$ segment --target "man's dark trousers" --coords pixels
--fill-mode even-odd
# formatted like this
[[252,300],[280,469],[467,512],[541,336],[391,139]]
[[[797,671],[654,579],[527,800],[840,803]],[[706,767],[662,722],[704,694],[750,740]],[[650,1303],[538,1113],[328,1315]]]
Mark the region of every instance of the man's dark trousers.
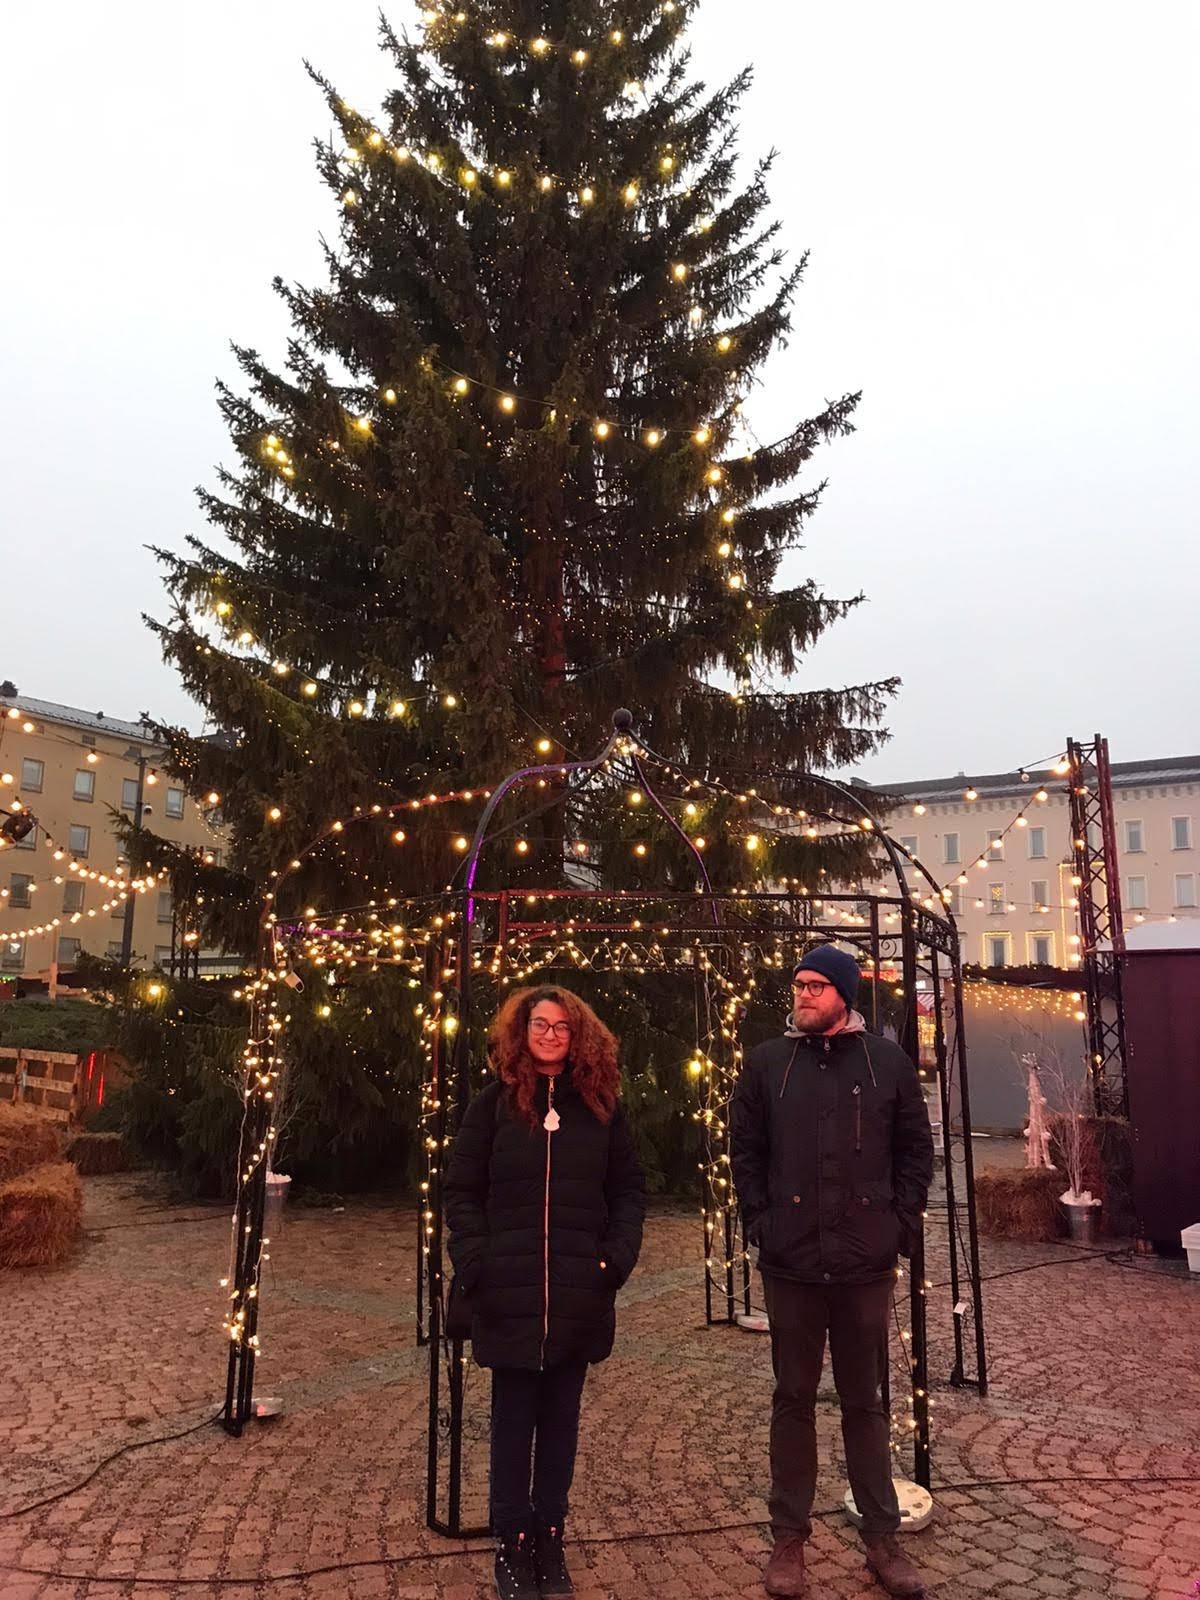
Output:
[[880,1396],[895,1278],[863,1285],[811,1284],[764,1276],[764,1293],[770,1323],[775,1380],[770,1439],[771,1489],[769,1508],[773,1534],[811,1537],[811,1515],[817,1480],[815,1406],[828,1332],[835,1386],[840,1400],[848,1480],[863,1521],[863,1538],[869,1543],[897,1530],[901,1521],[892,1479],[889,1420]]

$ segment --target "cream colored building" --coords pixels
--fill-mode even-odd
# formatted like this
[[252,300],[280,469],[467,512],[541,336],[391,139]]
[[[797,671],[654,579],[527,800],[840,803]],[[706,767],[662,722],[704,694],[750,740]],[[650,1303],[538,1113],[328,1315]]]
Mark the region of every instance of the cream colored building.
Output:
[[[143,776],[143,824],[162,837],[220,860],[223,843],[218,829],[173,780],[155,768],[164,755],[141,724],[0,691],[0,810],[12,817],[14,800],[37,818],[39,825],[25,837],[0,848],[0,974],[46,978],[53,963],[69,972],[80,951],[120,958],[125,914],[121,880],[129,875],[114,833],[114,812],[132,818]],[[178,947],[183,931],[175,925],[171,894],[165,886],[134,896],[132,965],[166,967],[171,960],[173,925]]]
[[[889,832],[915,854],[950,895],[950,905],[959,927],[964,961],[991,967],[1034,964],[1070,968],[1079,948],[1069,807],[1064,774],[1050,768],[1030,772],[954,777],[878,787],[905,798],[888,819]],[[1112,764],[1112,774],[1122,906],[1127,929],[1141,922],[1200,917],[1200,755]]]

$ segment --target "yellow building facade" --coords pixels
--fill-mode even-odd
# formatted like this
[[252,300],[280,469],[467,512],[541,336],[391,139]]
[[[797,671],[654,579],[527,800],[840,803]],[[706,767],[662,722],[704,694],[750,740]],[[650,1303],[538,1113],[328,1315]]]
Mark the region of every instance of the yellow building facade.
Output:
[[71,971],[81,951],[119,959],[122,951],[127,899],[133,899],[131,965],[167,967],[184,939],[165,883],[131,895],[122,886],[131,877],[114,830],[117,816],[133,819],[141,792],[144,826],[161,837],[219,862],[225,845],[214,812],[201,809],[157,766],[165,754],[144,725],[0,690],[0,809],[7,819],[28,812],[37,823],[23,838],[3,841],[0,850],[0,975],[47,979],[55,963],[62,974]]

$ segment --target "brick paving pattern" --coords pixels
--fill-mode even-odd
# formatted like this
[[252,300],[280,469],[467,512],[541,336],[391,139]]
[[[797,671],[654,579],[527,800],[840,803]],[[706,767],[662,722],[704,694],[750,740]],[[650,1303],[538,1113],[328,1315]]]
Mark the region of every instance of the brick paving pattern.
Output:
[[[424,1528],[426,1357],[414,1347],[415,1227],[412,1213],[381,1205],[291,1213],[264,1291],[259,1393],[281,1396],[285,1414],[233,1441],[213,1425],[167,1440],[217,1411],[223,1383],[219,1321],[229,1215],[209,1209],[168,1207],[144,1175],[87,1180],[87,1243],[67,1268],[0,1275],[0,1588],[1,1600],[319,1600],[474,1600],[491,1592],[487,1544],[442,1541]],[[983,1244],[987,1307],[992,1386],[989,1398],[951,1389],[948,1290],[935,1292],[930,1310],[936,1522],[908,1541],[939,1600],[1180,1600],[1200,1575],[1200,1284],[1174,1263],[1086,1260],[1068,1247]],[[577,1583],[586,1600],[691,1600],[762,1595],[769,1353],[763,1336],[704,1327],[697,1216],[667,1211],[651,1217],[644,1259],[622,1298],[617,1353],[588,1382],[572,1530]],[[836,1402],[826,1385],[818,1412],[824,1465],[811,1563],[814,1596],[879,1597],[843,1512]],[[476,1372],[468,1388],[468,1510],[481,1507],[487,1378]],[[121,1456],[64,1499],[33,1511],[20,1508],[79,1481],[114,1449],[162,1439]],[[945,1245],[931,1241],[929,1278],[945,1275]],[[1068,1264],[1030,1272],[1012,1270],[1062,1258]]]

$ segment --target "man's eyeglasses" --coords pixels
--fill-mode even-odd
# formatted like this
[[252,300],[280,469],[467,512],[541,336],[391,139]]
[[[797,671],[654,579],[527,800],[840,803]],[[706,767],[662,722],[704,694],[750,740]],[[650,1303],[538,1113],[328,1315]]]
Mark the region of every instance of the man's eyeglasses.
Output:
[[571,1034],[571,1025],[568,1021],[550,1023],[542,1019],[534,1019],[529,1023],[530,1031],[535,1037],[544,1038],[552,1036],[557,1040],[569,1039]]
[[823,980],[793,980],[793,991],[797,994],[809,994],[817,998],[821,997],[825,991],[835,986]]

